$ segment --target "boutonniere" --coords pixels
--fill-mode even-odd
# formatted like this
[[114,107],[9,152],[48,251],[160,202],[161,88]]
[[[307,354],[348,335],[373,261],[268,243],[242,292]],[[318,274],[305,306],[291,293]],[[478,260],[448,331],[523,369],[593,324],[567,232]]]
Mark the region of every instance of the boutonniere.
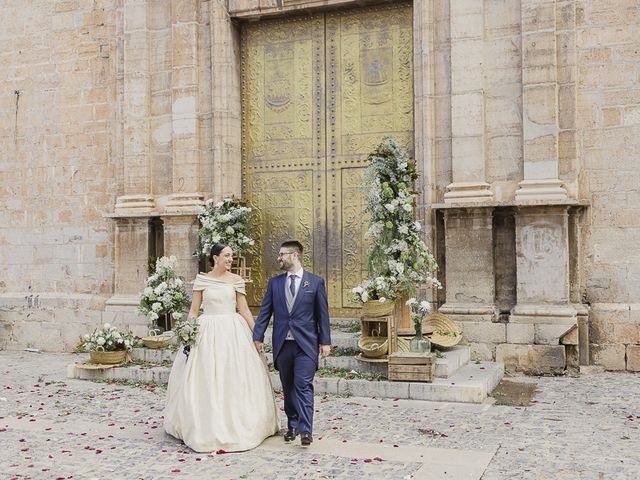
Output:
[[307,280],[305,280],[303,284],[303,287],[306,288],[310,286],[310,282]]

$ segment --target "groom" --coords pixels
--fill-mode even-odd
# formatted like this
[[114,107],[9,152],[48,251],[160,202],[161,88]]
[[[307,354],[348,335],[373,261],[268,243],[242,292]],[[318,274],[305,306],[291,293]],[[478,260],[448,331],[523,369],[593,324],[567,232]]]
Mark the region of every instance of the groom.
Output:
[[279,372],[284,395],[284,408],[288,421],[288,430],[284,436],[286,442],[293,441],[300,432],[302,446],[309,446],[313,441],[312,430],[314,407],[314,394],[313,379],[318,366],[318,353],[323,357],[329,356],[331,341],[327,298],[324,280],[320,277],[303,270],[301,263],[303,248],[300,242],[294,240],[282,243],[278,256],[279,267],[286,273],[270,278],[253,333],[253,339],[257,349],[261,354],[264,350],[264,335],[272,314],[274,318],[272,339],[274,366]]

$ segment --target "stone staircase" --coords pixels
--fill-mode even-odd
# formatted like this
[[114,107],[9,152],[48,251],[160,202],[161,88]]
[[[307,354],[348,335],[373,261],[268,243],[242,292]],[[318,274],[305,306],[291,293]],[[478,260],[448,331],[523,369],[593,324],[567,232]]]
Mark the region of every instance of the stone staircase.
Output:
[[[480,403],[484,401],[500,381],[504,373],[504,364],[489,362],[470,362],[470,351],[468,346],[458,346],[448,349],[440,349],[436,357],[436,378],[432,383],[412,382],[390,382],[386,380],[373,380],[344,377],[370,374],[387,377],[387,363],[363,361],[358,355],[332,356],[320,360],[320,370],[314,381],[315,392],[342,395],[383,398],[412,399],[420,400]],[[134,382],[164,384],[169,380],[170,364],[177,353],[167,349],[157,350],[145,348],[134,348],[131,355],[134,363],[127,366],[97,366],[86,364],[74,364],[68,366],[67,377],[90,380],[128,380]],[[332,333],[333,346],[350,351],[357,351],[359,333],[342,331],[335,329]],[[270,374],[274,389],[280,389],[281,385],[277,372],[273,371]],[[272,353],[266,353],[268,363],[272,364]],[[271,339],[270,329],[264,338]]]

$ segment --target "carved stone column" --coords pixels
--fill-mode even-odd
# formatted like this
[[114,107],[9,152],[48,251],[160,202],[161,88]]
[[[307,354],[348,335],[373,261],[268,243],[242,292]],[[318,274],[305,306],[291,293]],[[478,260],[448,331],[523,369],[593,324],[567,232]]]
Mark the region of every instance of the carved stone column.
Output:
[[232,22],[228,12],[222,2],[211,2],[210,13],[211,48],[216,54],[212,56],[211,75],[213,85],[211,122],[213,157],[211,178],[213,182],[204,190],[216,192],[218,198],[231,194],[241,195],[241,136],[237,133],[242,131],[241,77],[240,38],[239,30]]
[[563,201],[567,198],[567,192],[559,178],[558,167],[559,120],[558,115],[558,64],[556,26],[556,0],[523,0],[521,10],[522,26],[523,149],[524,171],[524,180],[520,182],[516,195],[516,200],[523,203],[532,200]]
[[485,170],[484,84],[483,67],[484,43],[484,0],[457,0],[450,2],[451,46],[451,108],[452,142],[452,182],[448,187],[444,197],[446,203],[491,201],[494,195],[486,181]]
[[[504,342],[506,337],[504,324],[497,323],[497,310],[495,304],[495,289],[493,245],[493,221],[491,208],[480,208],[458,209],[453,208],[445,210],[446,284],[446,303],[438,310],[448,315],[454,320],[460,323],[464,333],[465,339],[468,343],[496,344]],[[483,356],[488,357],[493,353],[486,351]]]
[[190,215],[168,215],[162,217],[164,228],[164,254],[167,256],[175,256],[177,259],[177,271],[190,285],[194,280],[198,271],[199,258],[192,256],[196,246],[199,224],[196,216]]
[[124,83],[123,106],[124,148],[124,195],[117,198],[115,209],[116,213],[134,215],[151,211],[155,206],[151,188],[151,175],[149,147],[150,85],[150,49],[148,37],[149,24],[146,0],[124,0]]
[[199,16],[199,0],[176,0],[171,3],[172,31],[172,120],[173,176],[173,192],[170,196],[166,206],[166,211],[178,211],[193,212],[202,207],[204,196],[200,191],[201,161],[200,163],[198,93],[198,43],[200,31]]

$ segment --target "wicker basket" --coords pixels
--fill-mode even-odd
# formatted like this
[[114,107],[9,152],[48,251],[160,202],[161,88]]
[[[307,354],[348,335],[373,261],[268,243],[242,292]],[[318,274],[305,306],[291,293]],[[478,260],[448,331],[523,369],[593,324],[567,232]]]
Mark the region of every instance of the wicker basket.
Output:
[[429,315],[424,321],[429,327],[433,329],[433,333],[429,337],[431,342],[436,345],[443,347],[451,347],[456,345],[462,340],[462,331],[459,326],[445,315],[437,312],[436,312]]
[[401,337],[398,337],[397,342],[397,351],[400,352],[410,352],[410,339]]
[[363,303],[362,314],[365,317],[381,317],[391,315],[394,310],[395,302],[388,300],[381,302],[377,300],[371,300]]
[[98,364],[115,364],[122,363],[126,360],[127,354],[127,350],[119,350],[115,351],[90,351],[90,359],[91,363]]
[[172,339],[172,336],[162,335],[157,335],[153,336],[144,337],[141,339],[145,347],[155,349],[163,348],[169,345]]
[[376,336],[366,336],[360,338],[358,342],[358,346],[364,357],[377,358],[387,354],[388,350],[388,340],[386,337]]

